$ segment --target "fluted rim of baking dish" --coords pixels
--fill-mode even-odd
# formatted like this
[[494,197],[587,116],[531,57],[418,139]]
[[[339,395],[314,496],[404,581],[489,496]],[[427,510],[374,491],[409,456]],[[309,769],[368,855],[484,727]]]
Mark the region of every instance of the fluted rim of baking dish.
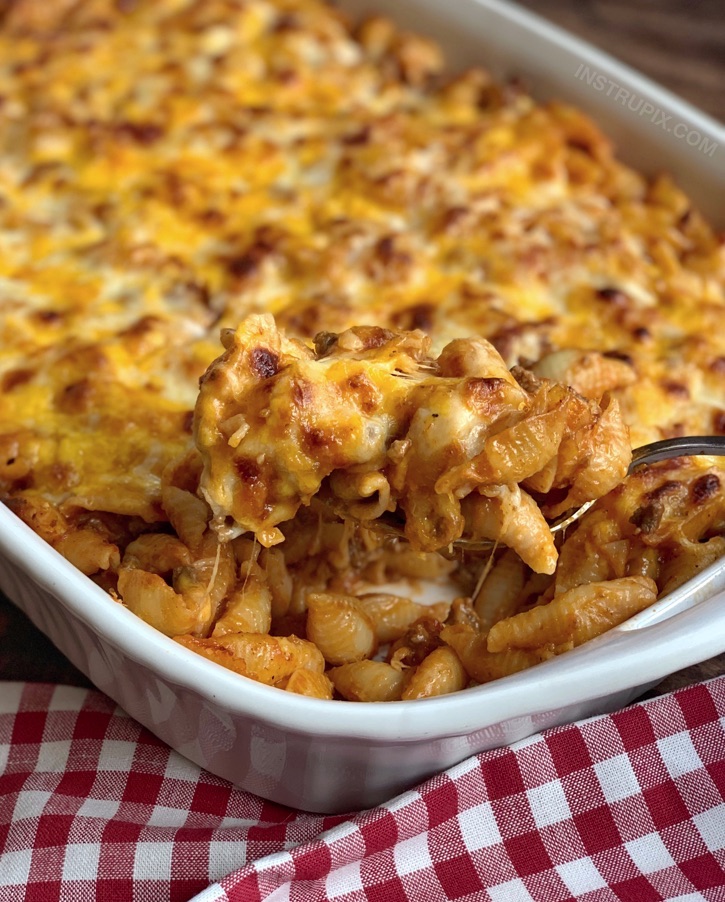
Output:
[[[294,733],[322,737],[351,737],[378,743],[409,742],[468,734],[513,718],[538,714],[625,691],[657,681],[672,672],[725,651],[725,588],[706,598],[702,597],[717,579],[725,580],[725,560],[714,564],[667,597],[597,639],[525,671],[461,692],[429,699],[369,704],[311,698],[282,691],[229,671],[173,641],[132,613],[79,571],[5,507],[0,505],[0,550],[96,634],[129,659],[148,667],[168,682],[190,691],[233,713],[243,714]],[[685,607],[672,617],[669,612],[679,607]]]

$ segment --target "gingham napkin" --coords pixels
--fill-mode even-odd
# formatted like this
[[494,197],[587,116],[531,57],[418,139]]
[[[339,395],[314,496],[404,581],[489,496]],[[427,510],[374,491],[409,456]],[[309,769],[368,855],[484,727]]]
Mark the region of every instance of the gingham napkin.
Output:
[[571,726],[550,730],[508,748],[478,755],[375,809],[335,817],[305,814],[268,803],[206,773],[173,752],[96,691],[59,686],[0,682],[0,900],[6,902],[67,900],[241,902],[281,900],[359,902],[424,902],[455,899],[500,902],[621,902],[725,900],[725,678],[720,678]]

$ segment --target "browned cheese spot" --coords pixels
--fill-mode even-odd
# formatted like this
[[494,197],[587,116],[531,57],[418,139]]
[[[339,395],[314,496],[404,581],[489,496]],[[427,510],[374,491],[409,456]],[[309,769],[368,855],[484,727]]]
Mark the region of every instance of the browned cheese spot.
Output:
[[353,375],[347,380],[348,387],[355,393],[358,405],[361,411],[366,414],[372,414],[376,409],[378,405],[378,399],[379,393],[368,376],[361,372]]
[[253,459],[242,457],[234,458],[234,467],[241,480],[245,483],[252,486],[256,485],[260,480],[261,476],[261,472],[258,464]]
[[35,373],[32,369],[26,368],[17,368],[9,371],[5,373],[0,384],[3,392],[9,392],[16,388],[26,384],[32,379]]
[[436,309],[434,304],[427,302],[421,302],[396,313],[393,317],[393,324],[398,328],[406,331],[419,329],[426,332],[430,332],[434,326]]
[[693,484],[691,488],[691,493],[692,501],[696,504],[700,504],[716,495],[720,491],[721,483],[719,477],[713,473],[709,473],[698,478]]
[[91,409],[95,392],[93,383],[87,377],[76,382],[70,384],[60,391],[56,397],[56,405],[58,409],[65,413],[72,414],[76,414],[85,412]]
[[262,378],[270,378],[278,373],[279,356],[267,348],[258,347],[252,350],[250,356],[251,367],[256,374]]

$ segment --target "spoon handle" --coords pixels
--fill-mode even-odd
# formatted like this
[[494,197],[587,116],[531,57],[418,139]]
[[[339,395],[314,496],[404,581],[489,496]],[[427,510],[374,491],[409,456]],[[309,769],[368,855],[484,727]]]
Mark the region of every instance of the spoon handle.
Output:
[[642,446],[633,450],[629,473],[639,466],[681,456],[716,455],[725,455],[725,436],[684,436],[686,437],[671,438],[658,441]]

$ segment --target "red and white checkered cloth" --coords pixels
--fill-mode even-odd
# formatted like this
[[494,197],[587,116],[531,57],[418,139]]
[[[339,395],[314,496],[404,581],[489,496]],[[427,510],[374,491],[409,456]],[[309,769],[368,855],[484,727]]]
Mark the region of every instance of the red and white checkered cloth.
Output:
[[632,902],[725,900],[725,677],[605,715],[543,733],[510,747],[476,756],[377,808],[341,816],[310,815],[268,803],[206,773],[173,752],[97,692],[60,686],[0,683],[0,902],[50,902],[64,900],[224,902],[335,900],[339,902],[429,902],[454,899],[499,902]]

